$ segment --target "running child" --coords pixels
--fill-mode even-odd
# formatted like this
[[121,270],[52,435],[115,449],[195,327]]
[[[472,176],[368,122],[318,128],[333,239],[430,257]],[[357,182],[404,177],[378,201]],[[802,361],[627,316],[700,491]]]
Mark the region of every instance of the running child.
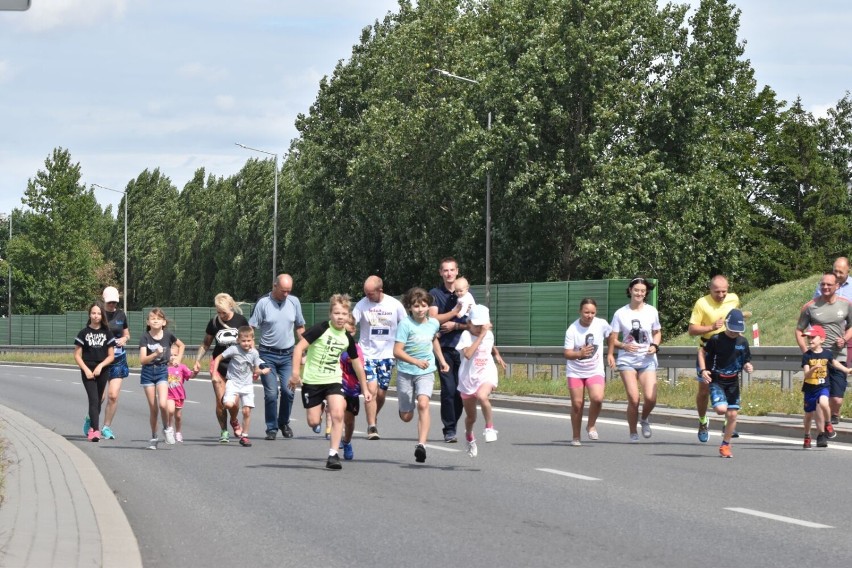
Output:
[[165,314],[161,308],[156,307],[150,310],[147,319],[146,330],[139,339],[141,372],[140,383],[143,388],[149,408],[149,422],[152,434],[147,449],[156,450],[159,442],[157,434],[157,419],[158,409],[161,416],[166,443],[175,444],[174,429],[168,425],[168,371],[167,366],[173,351],[178,353],[178,363],[182,358],[185,347],[184,343],[173,335],[167,328],[168,322]]
[[[359,359],[355,339],[344,329],[349,318],[351,301],[348,295],[336,294],[329,299],[330,319],[315,325],[303,333],[293,352],[294,367],[288,384],[291,390],[301,386],[301,395],[308,425],[312,428],[321,423],[322,401],[326,401],[326,408],[332,421],[332,428],[326,465],[327,469],[338,470],[342,469],[338,451],[342,436],[345,403],[342,384],[343,376],[339,362],[342,352],[348,353],[366,401],[373,399],[366,387],[366,378],[363,365]],[[298,363],[307,351],[307,358],[303,371]]]
[[74,359],[81,371],[81,377],[88,399],[88,413],[90,425],[86,434],[89,441],[98,442],[101,436],[99,426],[101,403],[108,379],[109,366],[114,360],[115,339],[105,321],[104,310],[101,304],[96,302],[90,305],[87,326],[78,333],[75,339]]
[[[353,460],[354,452],[351,442],[355,426],[355,419],[360,411],[360,401],[361,387],[350,358],[347,352],[342,352],[340,360],[341,369],[343,374],[342,387],[345,402],[344,423],[344,429],[342,440],[343,455],[345,460]],[[355,337],[356,325],[354,316],[350,314],[345,329],[351,335]],[[356,343],[359,361],[364,365],[365,359],[360,344]],[[326,411],[329,433],[331,424],[329,413]]]
[[462,398],[465,414],[466,439],[468,444],[468,456],[477,457],[478,451],[473,430],[477,415],[476,404],[480,405],[485,423],[484,438],[486,442],[496,442],[498,432],[493,428],[492,409],[489,396],[498,383],[498,373],[491,351],[495,349],[489,310],[485,305],[475,305],[471,313],[469,329],[463,331],[455,348],[462,354],[458,388]]
[[414,287],[403,296],[402,304],[411,315],[398,323],[393,353],[397,361],[397,386],[399,417],[404,423],[413,420],[415,404],[418,412],[418,439],[414,453],[416,462],[423,463],[426,459],[426,444],[430,422],[429,404],[433,391],[437,357],[441,372],[446,372],[450,369],[444,358],[437,336],[441,326],[437,319],[428,317],[428,312],[433,300],[432,296],[422,288]]
[[823,349],[822,345],[826,338],[825,329],[820,325],[814,325],[802,332],[802,335],[808,338],[810,348],[802,355],[802,365],[804,372],[804,379],[802,387],[804,402],[804,441],[803,446],[806,450],[812,447],[812,443],[810,434],[811,422],[815,419],[818,431],[817,440],[817,447],[827,447],[833,428],[830,421],[831,415],[829,401],[829,391],[828,370],[829,366],[848,374],[852,373],[852,369],[846,367],[834,358],[832,351]]
[[589,402],[589,410],[586,431],[589,440],[598,440],[598,433],[596,429],[596,421],[601,410],[605,387],[603,348],[604,342],[612,331],[608,321],[596,317],[597,305],[594,298],[583,298],[580,303],[579,317],[566,330],[563,353],[566,359],[566,378],[571,400],[572,446],[581,446],[580,435],[584,404],[584,390],[588,392]]
[[167,426],[174,431],[175,441],[181,443],[183,442],[182,430],[182,410],[184,406],[186,395],[184,384],[191,378],[197,377],[198,372],[190,370],[186,365],[180,362],[179,353],[173,350],[169,362],[168,373],[168,413]]
[[712,336],[698,352],[698,359],[702,380],[709,384],[710,402],[717,415],[725,415],[726,422],[722,443],[719,449],[719,456],[725,458],[733,458],[730,443],[735,430],[740,400],[739,376],[741,371],[752,372],[751,355],[747,340],[741,335],[745,330],[745,321],[742,311],[733,308],[728,314],[725,321],[725,332]]
[[[263,362],[254,346],[254,329],[249,326],[240,326],[238,330],[237,344],[229,347],[214,359],[213,368],[218,368],[223,360],[228,360],[227,377],[222,403],[230,416],[230,421],[234,434],[239,440],[240,445],[249,448],[252,444],[248,436],[252,409],[254,405],[254,388],[252,383],[262,374],[266,375],[272,370],[267,367],[263,368],[259,367]],[[242,404],[243,423],[241,427],[238,418],[239,408]]]

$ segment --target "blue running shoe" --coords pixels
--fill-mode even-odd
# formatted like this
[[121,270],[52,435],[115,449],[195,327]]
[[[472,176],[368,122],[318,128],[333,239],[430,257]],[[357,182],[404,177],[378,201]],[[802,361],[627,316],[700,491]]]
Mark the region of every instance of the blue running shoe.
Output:
[[91,428],[91,421],[89,416],[87,415],[85,418],[83,428],[83,434],[84,436],[88,436],[89,431]]
[[345,460],[350,460],[354,459],[354,451],[351,443],[343,442],[343,455]]
[[697,435],[700,442],[705,443],[709,440],[709,420],[705,423],[699,423],[699,426]]
[[[739,438],[740,436],[739,432],[735,429],[732,434],[732,438]],[[724,436],[726,427],[726,422],[722,427],[722,431],[721,429],[722,436]]]
[[115,438],[114,434],[109,426],[104,426],[102,430],[101,431],[102,437],[105,439],[115,439]]

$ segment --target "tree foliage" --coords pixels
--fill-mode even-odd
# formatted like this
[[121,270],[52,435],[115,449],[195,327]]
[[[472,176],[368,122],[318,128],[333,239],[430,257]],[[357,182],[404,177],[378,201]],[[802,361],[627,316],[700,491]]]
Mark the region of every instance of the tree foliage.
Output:
[[[667,334],[681,331],[692,303],[715,272],[728,274],[739,291],[803,276],[828,266],[833,256],[846,253],[852,178],[852,101],[848,94],[823,118],[812,117],[801,101],[781,102],[769,86],[758,91],[739,31],[739,11],[727,0],[702,0],[695,8],[646,0],[420,0],[399,0],[399,10],[365,28],[351,54],[320,82],[315,102],[295,122],[299,134],[279,168],[278,270],[293,273],[297,293],[306,301],[322,301],[335,291],[358,295],[365,275],[380,274],[388,291],[397,295],[412,285],[432,285],[438,260],[452,254],[473,283],[484,282],[486,177],[492,180],[492,281],[502,283],[647,275],[661,281],[660,305]],[[221,178],[200,170],[180,191],[156,168],[131,179],[117,212],[100,210],[65,150],[57,149],[28,187],[21,223],[27,230],[8,245],[21,283],[20,310],[47,313],[78,306],[107,280],[121,278],[124,206],[128,206],[130,307],[158,304],[209,305],[218,291],[249,301],[268,290],[272,263],[274,161],[250,159],[238,173]],[[437,69],[470,79],[453,79]]]

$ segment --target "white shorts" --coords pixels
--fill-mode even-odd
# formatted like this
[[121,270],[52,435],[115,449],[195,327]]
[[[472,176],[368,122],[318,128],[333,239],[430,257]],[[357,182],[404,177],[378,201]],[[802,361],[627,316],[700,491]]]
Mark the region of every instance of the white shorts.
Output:
[[239,396],[240,400],[241,406],[253,408],[255,406],[254,401],[254,388],[251,384],[241,387],[234,384],[233,381],[226,381],[226,386],[225,393],[223,396],[223,403],[233,400],[233,396]]

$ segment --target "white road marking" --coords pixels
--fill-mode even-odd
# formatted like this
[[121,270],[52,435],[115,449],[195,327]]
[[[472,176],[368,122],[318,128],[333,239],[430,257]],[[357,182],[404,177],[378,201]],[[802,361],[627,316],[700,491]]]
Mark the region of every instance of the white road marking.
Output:
[[440,451],[451,452],[451,453],[455,452],[459,452],[462,451],[461,449],[435,445],[429,444],[424,444],[424,447]]
[[567,477],[581,480],[586,481],[601,481],[601,479],[587,476],[579,474],[546,468],[536,468],[536,471],[539,471]]
[[835,528],[835,527],[779,515],[754,510],[745,508],[724,508],[727,510],[777,521],[801,526],[809,528]]

